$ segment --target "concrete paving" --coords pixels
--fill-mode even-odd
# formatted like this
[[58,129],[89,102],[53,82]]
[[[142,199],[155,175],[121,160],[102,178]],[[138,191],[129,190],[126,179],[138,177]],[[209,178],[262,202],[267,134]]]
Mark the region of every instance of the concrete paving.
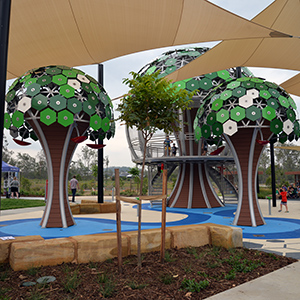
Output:
[[[300,298],[300,288],[299,284],[300,272],[300,261],[252,281],[233,288],[217,295],[207,298],[211,300],[244,300],[248,299],[255,300],[270,299],[275,300],[280,299],[295,300]],[[283,238],[280,234],[280,238],[264,239],[263,237],[257,238],[248,238],[243,240],[245,247],[278,254],[283,256],[287,256],[300,259],[300,238]],[[268,218],[271,217],[287,219],[300,219],[300,200],[288,200],[289,213],[282,212],[278,212],[280,201],[277,202],[277,207],[269,206],[269,200],[260,200],[260,206],[267,223],[269,222]],[[41,218],[45,207],[34,208],[18,209],[7,211],[1,211],[0,221],[36,218]],[[136,211],[131,204],[122,203],[122,220],[136,222],[137,218]],[[147,213],[143,213],[143,222],[157,222],[161,220],[161,213],[158,211],[151,211],[147,210]],[[75,217],[92,218],[105,218],[115,220],[115,213],[108,214],[78,215]],[[167,222],[185,219],[188,215],[176,213],[167,213]],[[90,197],[77,197],[75,202],[81,202],[82,199],[96,199],[95,195]],[[105,201],[112,201],[112,197],[105,197]]]

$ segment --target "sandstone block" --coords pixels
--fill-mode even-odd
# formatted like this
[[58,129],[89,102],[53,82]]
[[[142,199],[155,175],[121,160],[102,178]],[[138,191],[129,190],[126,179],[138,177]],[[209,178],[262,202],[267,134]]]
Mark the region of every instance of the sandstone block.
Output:
[[[158,251],[160,250],[161,240],[161,229],[151,229],[147,230],[142,230],[141,237],[141,252],[144,253],[154,251]],[[130,254],[137,254],[137,244],[138,232],[136,231],[129,231],[131,232],[126,232],[126,235],[129,236],[130,240],[131,247],[130,248]],[[171,246],[171,233],[167,230],[166,229],[165,248],[170,250]]]
[[26,236],[22,237],[15,237],[15,239],[11,240],[0,240],[0,263],[5,263],[9,262],[9,254],[11,246],[12,243],[23,242],[31,241],[35,241],[44,240],[41,236]]
[[81,203],[80,206],[80,214],[85,214],[100,213],[100,203]]
[[230,248],[243,247],[243,242],[242,229],[240,228],[214,224],[210,223],[206,223],[207,226],[209,226],[211,239],[211,244],[215,246],[219,246],[224,247],[228,249]]
[[207,226],[203,225],[184,225],[182,226],[170,227],[166,230],[170,231],[171,235],[171,247],[173,248],[198,247],[210,244],[210,234],[209,229]]
[[87,199],[83,199],[82,198],[81,203],[97,203],[97,200]]
[[80,205],[77,203],[70,203],[70,207],[72,214],[80,214]]
[[[75,236],[71,238],[76,241],[77,245],[77,257],[78,263],[98,262],[113,258],[117,256],[117,233],[106,233],[104,234],[99,234],[80,236]],[[122,234],[122,255],[125,256],[129,255],[129,238]]]
[[101,203],[100,206],[100,212],[103,213],[116,213],[116,203]]
[[10,252],[9,261],[11,266],[14,271],[25,270],[34,267],[57,265],[63,263],[73,262],[75,255],[75,247],[73,242],[66,238],[60,238],[58,239],[53,239],[40,241],[22,242],[12,243]]

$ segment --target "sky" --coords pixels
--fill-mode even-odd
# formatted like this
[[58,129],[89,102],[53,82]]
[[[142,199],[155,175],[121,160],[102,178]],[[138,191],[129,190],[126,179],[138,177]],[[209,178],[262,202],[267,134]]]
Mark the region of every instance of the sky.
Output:
[[[181,48],[186,46],[177,46],[145,51],[125,56],[103,62],[104,70],[104,87],[111,99],[119,97],[126,93],[128,90],[127,86],[122,83],[123,79],[130,77],[129,72],[133,71],[138,72],[144,66],[168,50]],[[109,140],[104,140],[105,147],[104,150],[104,156],[108,156],[109,160],[109,166],[125,166],[134,167],[125,134],[125,126],[117,122],[116,125],[116,132],[115,137]],[[229,11],[247,19],[251,19],[274,1],[270,0],[211,0],[209,1]],[[279,84],[299,73],[294,71],[262,68],[249,68],[255,76],[264,78],[269,81]],[[4,129],[4,133],[8,140],[9,144],[8,148],[16,153],[18,152],[25,153],[35,156],[41,149],[39,142],[34,142],[29,146],[24,147],[16,145],[9,136],[8,131]],[[89,66],[75,66],[79,69],[90,75],[96,79],[98,78],[98,65],[91,65]],[[188,45],[190,46],[205,47],[213,48],[219,41],[214,42],[202,43]],[[78,160],[78,155],[80,152],[81,147],[85,147],[83,142],[76,150],[73,160]],[[298,106],[298,119],[300,110],[300,97],[292,96]],[[114,106],[115,118],[118,116],[117,109],[119,101],[113,101]],[[10,79],[7,83],[7,88],[14,81]]]

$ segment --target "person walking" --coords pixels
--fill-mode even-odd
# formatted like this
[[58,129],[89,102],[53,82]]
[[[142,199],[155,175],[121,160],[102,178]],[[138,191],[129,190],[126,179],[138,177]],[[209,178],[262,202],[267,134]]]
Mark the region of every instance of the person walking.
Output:
[[70,181],[70,188],[72,192],[72,202],[75,202],[75,197],[77,189],[79,189],[79,185],[78,180],[77,181],[75,174],[72,179]]
[[13,179],[10,184],[11,192],[11,198],[14,198],[14,195],[18,196],[17,197],[18,200],[20,195],[19,192],[19,182],[17,178],[15,177],[13,177]]
[[280,212],[282,211],[282,206],[284,205],[286,209],[286,211],[284,212],[288,213],[289,211],[288,212],[287,199],[287,192],[282,189],[280,189],[281,201],[279,213]]

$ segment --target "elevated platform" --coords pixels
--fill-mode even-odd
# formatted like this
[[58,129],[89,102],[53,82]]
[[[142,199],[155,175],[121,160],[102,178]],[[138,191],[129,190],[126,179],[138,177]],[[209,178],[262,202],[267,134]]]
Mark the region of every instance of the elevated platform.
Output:
[[[202,163],[202,164],[207,162],[218,163],[234,163],[234,159],[233,157],[223,156],[160,156],[162,157],[146,158],[145,163],[148,164],[169,163],[176,163],[180,164],[189,163]],[[133,160],[133,162],[138,164],[142,164],[142,159],[137,159]]]

